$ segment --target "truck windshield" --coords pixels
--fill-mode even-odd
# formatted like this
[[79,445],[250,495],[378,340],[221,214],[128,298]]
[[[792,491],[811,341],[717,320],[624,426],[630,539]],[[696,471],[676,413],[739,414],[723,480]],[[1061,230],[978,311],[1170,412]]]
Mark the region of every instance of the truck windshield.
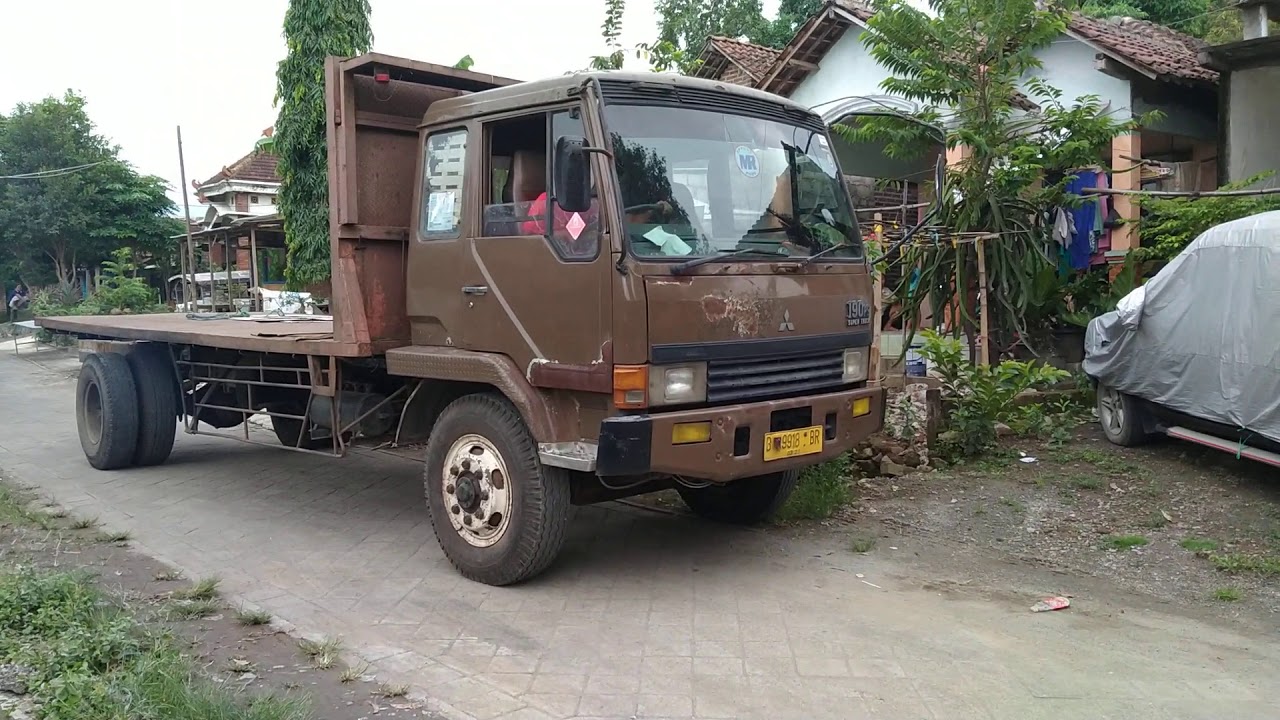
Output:
[[682,108],[610,105],[605,111],[625,213],[625,228],[632,253],[646,258],[682,260],[721,255],[739,261],[765,261],[778,257],[807,257],[823,251],[824,259],[859,260],[864,254],[855,219],[838,175],[839,169],[824,133],[780,121]]

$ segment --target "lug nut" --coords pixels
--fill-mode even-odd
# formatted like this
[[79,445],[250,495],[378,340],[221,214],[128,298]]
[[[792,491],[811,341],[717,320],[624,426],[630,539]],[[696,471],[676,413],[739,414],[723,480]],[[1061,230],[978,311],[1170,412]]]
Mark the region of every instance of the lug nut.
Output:
[[470,515],[465,515],[463,518],[463,523],[469,527],[472,523],[472,516]]
[[447,485],[445,489],[447,493],[452,494],[455,492],[455,488],[453,484],[451,483]]
[[451,507],[451,512],[454,514],[458,514],[461,512],[461,508],[457,505],[456,504]]
[[459,473],[459,468],[455,465],[450,468],[450,474],[456,477]]
[[469,459],[461,461],[461,466],[463,470],[471,470],[471,462]]
[[488,490],[481,490],[480,497],[482,501],[487,501],[490,496]]

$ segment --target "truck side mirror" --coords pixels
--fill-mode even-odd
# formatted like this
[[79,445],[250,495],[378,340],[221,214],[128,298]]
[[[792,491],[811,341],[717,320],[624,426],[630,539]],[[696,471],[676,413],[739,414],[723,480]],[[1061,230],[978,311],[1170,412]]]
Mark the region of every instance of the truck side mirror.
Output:
[[591,173],[588,153],[585,147],[585,139],[581,137],[562,136],[557,139],[554,158],[553,190],[554,198],[558,206],[566,212],[585,212],[590,209]]

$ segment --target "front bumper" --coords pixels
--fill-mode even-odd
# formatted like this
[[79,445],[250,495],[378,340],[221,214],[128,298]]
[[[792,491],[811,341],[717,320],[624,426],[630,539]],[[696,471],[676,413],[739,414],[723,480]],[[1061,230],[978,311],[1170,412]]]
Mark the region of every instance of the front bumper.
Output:
[[[691,410],[613,417],[602,423],[598,447],[596,472],[602,476],[634,476],[652,473],[721,482],[809,466],[839,456],[882,427],[884,411],[884,390],[880,388],[864,388],[820,395]],[[798,420],[805,425],[825,426],[822,452],[767,462],[764,458],[764,436],[773,430],[795,429]],[[672,442],[672,429],[677,423],[711,422],[711,438],[705,442],[677,445]],[[870,412],[857,418],[852,414],[854,401],[860,398],[870,398]]]

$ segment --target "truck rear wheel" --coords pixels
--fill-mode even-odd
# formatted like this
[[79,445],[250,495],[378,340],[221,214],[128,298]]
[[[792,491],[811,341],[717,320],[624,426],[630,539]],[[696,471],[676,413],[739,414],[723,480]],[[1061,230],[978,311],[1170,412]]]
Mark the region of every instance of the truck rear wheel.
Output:
[[92,353],[83,362],[78,378],[76,409],[78,432],[83,450],[91,466],[100,470],[111,470],[127,467],[132,463],[137,446],[139,418],[137,392],[128,361],[123,355],[112,353]]
[[693,488],[677,484],[677,491],[689,509],[699,516],[718,522],[747,525],[763,521],[775,513],[786,501],[795,489],[799,479],[799,470],[788,470],[739,480],[725,484]]
[[444,553],[463,577],[500,587],[538,575],[552,563],[564,545],[570,510],[570,482],[566,471],[541,465],[536,445],[518,412],[503,398],[490,395],[467,395],[449,404],[440,415],[427,442],[424,483],[433,530]]
[[138,466],[153,466],[165,462],[171,453],[175,439],[177,421],[181,401],[171,359],[166,349],[160,346],[142,344],[137,346],[128,354],[127,359],[136,388],[138,401],[138,434],[133,463]]

